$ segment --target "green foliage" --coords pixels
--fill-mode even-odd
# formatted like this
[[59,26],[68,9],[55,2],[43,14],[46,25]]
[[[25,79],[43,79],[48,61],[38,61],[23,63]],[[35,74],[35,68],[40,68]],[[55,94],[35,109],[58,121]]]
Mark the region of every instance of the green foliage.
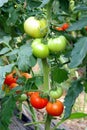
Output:
[[69,118],[70,119],[78,119],[87,117],[87,114],[85,113],[75,112],[77,113],[72,113]]
[[1,121],[0,130],[2,127],[2,130],[6,130],[4,129],[9,130],[8,128],[10,121],[11,123],[11,118],[13,114],[14,110],[16,106],[16,101],[14,97],[15,96],[9,96],[11,97],[6,97],[2,100],[1,105],[0,114],[1,112],[0,117],[0,123]]
[[83,59],[86,57],[87,53],[87,37],[83,37],[79,39],[75,44],[75,46],[73,50],[72,49],[71,57],[71,61],[69,65],[70,68],[74,68],[80,65],[81,64],[82,64]]
[[53,68],[52,75],[53,81],[58,82],[56,83],[61,83],[68,79],[68,72],[66,70],[58,68],[57,66],[54,70]]
[[73,105],[74,105],[76,99],[83,90],[83,85],[82,87],[81,81],[76,81],[72,82],[72,83],[70,87],[64,100],[65,111],[64,116],[63,118],[66,119],[70,117]]

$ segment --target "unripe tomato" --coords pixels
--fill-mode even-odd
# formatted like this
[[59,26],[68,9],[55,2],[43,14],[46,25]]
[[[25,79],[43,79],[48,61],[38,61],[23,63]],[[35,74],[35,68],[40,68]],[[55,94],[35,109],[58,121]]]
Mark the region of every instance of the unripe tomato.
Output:
[[48,47],[51,52],[58,52],[62,51],[66,48],[67,42],[66,38],[65,37],[61,35],[62,36],[57,37],[59,38],[49,39],[48,42]]
[[48,57],[49,53],[49,50],[47,45],[42,44],[38,44],[36,45],[32,48],[32,52],[34,56],[38,58],[43,58],[41,59]]
[[19,99],[19,101],[25,101],[27,99],[27,95],[26,94],[22,94]]
[[63,103],[61,101],[57,100],[58,101],[51,103],[53,102],[48,102],[46,106],[46,110],[49,115],[54,116],[59,116],[63,113],[64,107]]
[[24,29],[27,34],[35,38],[40,38],[45,36],[47,32],[48,28],[47,27],[47,23],[46,19],[42,18],[44,19],[37,19],[34,17],[29,17],[29,18],[25,20],[24,25]]
[[48,101],[48,100],[49,99],[40,97],[40,94],[38,92],[34,92],[31,96],[30,98],[30,102],[33,107],[37,109],[41,109],[45,107],[47,105]]
[[59,87],[55,90],[51,90],[49,95],[50,95],[51,98],[56,99],[60,98],[61,97],[63,93],[63,89],[60,87]]

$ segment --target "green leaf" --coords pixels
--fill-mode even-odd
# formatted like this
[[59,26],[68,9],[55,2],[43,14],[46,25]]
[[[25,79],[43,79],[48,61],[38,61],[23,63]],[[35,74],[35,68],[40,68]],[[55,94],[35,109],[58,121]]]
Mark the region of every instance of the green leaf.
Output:
[[[8,127],[11,121],[11,118],[13,114],[14,109],[16,106],[16,101],[14,97],[12,96],[8,97],[5,97],[2,102],[2,107],[1,105],[2,109],[0,111],[0,121],[2,124],[2,128],[5,128],[2,130],[8,130]],[[1,129],[1,125],[0,127]]]
[[70,117],[72,110],[72,108],[74,104],[76,99],[83,90],[83,87],[81,83],[79,83],[81,82],[77,80],[77,81],[72,82],[72,83],[68,91],[66,97],[65,95],[64,104],[65,108],[64,119],[66,119]]
[[69,65],[70,68],[74,68],[80,65],[85,57],[87,53],[87,37],[82,37],[84,38],[80,38],[75,44],[75,46],[73,50],[72,49],[71,57],[71,61]]
[[69,0],[59,0],[60,6],[60,7],[63,11],[68,12],[69,6]]
[[87,17],[84,17],[82,18],[71,25],[67,30],[68,31],[80,30],[84,27],[87,26]]
[[18,66],[20,70],[24,71],[28,71],[28,70],[31,65],[30,56],[31,58],[32,52],[31,48],[29,44],[24,44],[26,45],[21,46],[18,53]]
[[87,114],[85,113],[75,112],[77,113],[72,113],[69,118],[70,119],[76,119],[83,118],[87,117]]
[[58,68],[56,68],[52,70],[52,76],[53,80],[57,82],[58,83],[64,82],[64,81],[68,79],[68,72],[66,70]]
[[1,50],[0,51],[0,55],[2,55],[10,51],[11,50],[7,47],[6,47]]
[[8,64],[10,65],[0,66],[0,90],[2,86],[4,81],[5,75],[7,73],[11,72],[12,68],[13,68],[14,64]]
[[11,39],[11,36],[4,36],[0,38],[0,44],[4,44],[3,43],[7,45],[8,45]]
[[8,0],[0,0],[0,7],[2,7],[6,2],[7,4]]
[[51,1],[49,0],[42,0],[42,5],[41,3],[40,7],[43,7]]

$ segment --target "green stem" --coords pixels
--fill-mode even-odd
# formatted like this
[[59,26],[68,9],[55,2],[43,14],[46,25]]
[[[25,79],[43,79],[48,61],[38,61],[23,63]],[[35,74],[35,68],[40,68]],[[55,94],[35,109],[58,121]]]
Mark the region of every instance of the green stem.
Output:
[[53,118],[49,117],[51,116],[47,114],[45,125],[45,130],[50,130],[51,119]]
[[47,59],[42,59],[43,71],[43,82],[44,80],[43,86],[43,90],[48,91],[49,89],[49,66],[47,62]]

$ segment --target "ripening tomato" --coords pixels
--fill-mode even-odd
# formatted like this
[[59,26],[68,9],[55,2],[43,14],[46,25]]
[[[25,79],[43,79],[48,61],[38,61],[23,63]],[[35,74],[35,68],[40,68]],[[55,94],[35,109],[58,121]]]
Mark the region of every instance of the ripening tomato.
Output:
[[26,92],[26,95],[29,97],[34,93],[36,92]]
[[51,103],[53,102],[48,102],[46,106],[46,110],[49,115],[54,116],[59,116],[63,113],[64,107],[63,103],[61,101],[57,100],[58,101]]
[[32,78],[31,74],[25,72],[23,73],[22,71],[21,76],[24,76],[26,79],[31,78]]
[[32,52],[35,57],[43,59],[44,58],[48,57],[49,53],[49,50],[47,45],[40,43],[42,44],[38,44],[36,45],[32,48]]
[[63,31],[63,28],[61,27],[55,27],[55,30],[59,31]]
[[15,73],[11,73],[7,75],[6,75],[5,79],[4,84],[11,85],[12,83],[16,83],[17,79],[17,76],[15,76]]
[[52,40],[52,38],[48,40],[48,47],[51,52],[58,52],[62,51],[66,48],[67,42],[66,38],[62,35],[56,38],[53,38]]
[[48,101],[48,100],[49,99],[45,98],[40,97],[40,96],[39,92],[35,92],[31,95],[30,100],[30,102],[33,107],[37,109],[41,109],[45,107],[47,105]]
[[69,24],[68,23],[64,23],[62,26],[62,29],[65,31],[69,26]]
[[40,38],[44,37],[47,33],[48,28],[47,25],[47,20],[43,18],[44,19],[37,19],[34,17],[29,17],[29,18],[25,20],[24,25],[24,29],[27,34],[35,38]]
[[10,87],[10,90],[18,86],[18,84],[17,83],[14,83],[10,84],[9,89]]

